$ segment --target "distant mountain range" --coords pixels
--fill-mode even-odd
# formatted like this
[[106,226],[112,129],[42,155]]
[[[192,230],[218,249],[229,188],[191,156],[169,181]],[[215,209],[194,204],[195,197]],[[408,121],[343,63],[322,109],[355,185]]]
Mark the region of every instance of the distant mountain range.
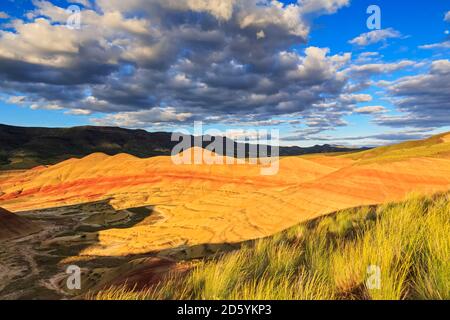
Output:
[[[51,165],[72,158],[79,158],[96,152],[100,152],[110,155],[125,153],[143,158],[166,155],[170,155],[172,149],[179,141],[171,141],[172,133],[164,132],[148,132],[144,130],[133,130],[116,127],[105,127],[87,126],[68,128],[49,128],[19,127],[0,124],[0,169],[28,169],[40,165]],[[305,148],[295,146],[291,147],[280,147],[280,156],[289,156],[319,153],[348,152],[359,151],[368,149],[348,148],[330,145],[318,145]],[[227,140],[234,144],[236,151],[239,145],[246,148],[245,155],[249,156],[250,149],[248,144],[238,143]],[[202,147],[206,147],[212,142],[204,142]],[[228,140],[223,137],[215,137],[211,140],[219,139]]]

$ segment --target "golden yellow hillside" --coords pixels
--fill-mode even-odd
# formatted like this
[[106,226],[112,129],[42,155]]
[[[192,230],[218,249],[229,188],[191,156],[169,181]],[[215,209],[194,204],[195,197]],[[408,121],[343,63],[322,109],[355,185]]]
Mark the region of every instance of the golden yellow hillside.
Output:
[[[309,219],[345,208],[382,203],[387,201],[400,200],[412,192],[427,194],[450,189],[450,135],[446,134],[423,141],[371,150],[361,153],[342,156],[329,156],[287,157],[280,159],[278,174],[271,176],[261,176],[260,165],[245,164],[213,165],[175,165],[169,157],[142,159],[124,154],[109,156],[102,154],[93,154],[81,159],[72,159],[47,168],[43,167],[16,173],[0,178],[0,206],[14,212],[64,206],[108,199],[113,208],[122,209],[149,205],[161,217],[158,221],[150,223],[145,220],[128,229],[111,229],[99,232],[98,243],[85,249],[81,254],[115,256],[144,253],[187,245],[231,243],[268,236]],[[216,156],[205,151],[204,158]]]

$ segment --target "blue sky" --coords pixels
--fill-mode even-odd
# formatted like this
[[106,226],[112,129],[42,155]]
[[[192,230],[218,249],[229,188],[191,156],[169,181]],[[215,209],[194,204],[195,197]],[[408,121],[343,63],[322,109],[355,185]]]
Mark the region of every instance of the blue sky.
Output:
[[[180,0],[181,6],[173,8],[153,0],[131,8],[121,6],[119,1],[81,1],[81,30],[65,28],[65,10],[72,4],[65,1],[5,1],[1,4],[0,68],[0,123],[24,126],[64,127],[82,125],[113,125],[151,130],[191,129],[194,121],[204,121],[206,127],[220,130],[259,129],[279,129],[283,138],[282,144],[304,146],[327,143],[354,145],[378,145],[419,138],[450,130],[449,38],[450,20],[445,18],[450,9],[450,3],[442,0],[418,1],[397,0],[393,1],[358,0],[284,1],[284,8],[258,4],[250,0],[236,0],[231,8],[193,7],[189,0]],[[368,30],[366,8],[377,4],[381,10],[381,30]]]

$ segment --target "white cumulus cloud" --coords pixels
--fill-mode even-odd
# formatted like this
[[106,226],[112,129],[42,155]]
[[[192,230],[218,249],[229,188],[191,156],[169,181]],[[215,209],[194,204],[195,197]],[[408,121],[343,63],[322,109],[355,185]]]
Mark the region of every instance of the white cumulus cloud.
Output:
[[398,31],[392,28],[387,28],[389,29],[374,30],[366,33],[364,33],[353,39],[348,42],[351,44],[361,46],[365,46],[377,43],[382,41],[386,41],[387,39],[398,38],[402,38],[402,34]]

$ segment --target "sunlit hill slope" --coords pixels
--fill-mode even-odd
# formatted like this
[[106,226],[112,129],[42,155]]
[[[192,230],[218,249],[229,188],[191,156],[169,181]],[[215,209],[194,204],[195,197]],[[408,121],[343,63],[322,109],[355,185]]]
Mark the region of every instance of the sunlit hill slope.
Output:
[[[96,153],[81,159],[71,159],[49,167],[41,167],[0,177],[0,206],[14,212],[19,211],[55,207],[108,199],[115,208],[126,208],[150,205],[161,218],[148,224],[145,220],[128,229],[112,229],[99,232],[98,243],[85,249],[81,254],[90,255],[120,255],[135,254],[195,244],[236,242],[263,237],[279,232],[306,220],[345,208],[382,203],[389,201],[401,200],[411,193],[429,194],[450,189],[450,134],[444,134],[427,140],[407,143],[347,155],[294,157],[280,158],[278,174],[271,176],[262,176],[260,165],[244,164],[216,165],[175,165],[170,158],[165,156],[146,159],[141,159],[125,154],[112,156]],[[204,158],[214,157],[210,152],[205,152]]]

